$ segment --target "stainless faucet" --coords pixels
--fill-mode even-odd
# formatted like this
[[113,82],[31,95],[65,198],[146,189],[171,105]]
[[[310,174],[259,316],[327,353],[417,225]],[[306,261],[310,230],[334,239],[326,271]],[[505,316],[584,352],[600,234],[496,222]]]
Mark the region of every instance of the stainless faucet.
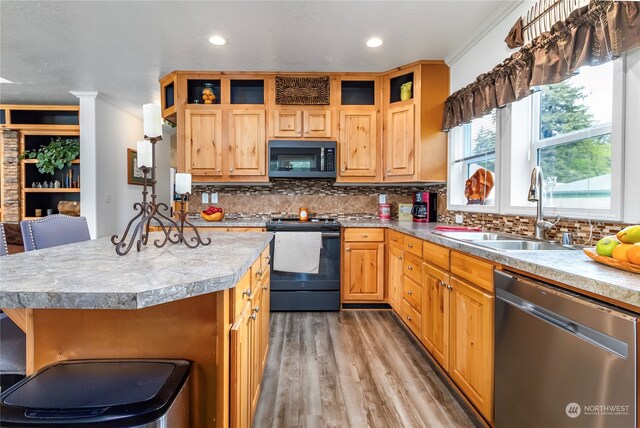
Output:
[[531,178],[531,182],[528,195],[528,201],[537,202],[537,210],[535,226],[535,238],[543,240],[546,238],[546,231],[552,228],[559,221],[560,217],[553,223],[544,220],[543,209],[543,188],[544,178],[542,168],[536,165],[532,171]]

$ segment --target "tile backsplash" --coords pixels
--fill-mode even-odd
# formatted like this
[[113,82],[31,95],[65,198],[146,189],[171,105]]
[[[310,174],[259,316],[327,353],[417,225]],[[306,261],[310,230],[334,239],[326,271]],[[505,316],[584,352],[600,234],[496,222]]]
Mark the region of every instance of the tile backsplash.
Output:
[[[392,209],[392,217],[397,217],[398,203],[412,203],[412,192],[419,191],[438,192],[438,221],[451,224],[455,223],[455,213],[446,210],[446,185],[418,186],[343,186],[327,180],[307,179],[303,180],[273,179],[268,186],[248,186],[202,185],[194,186],[190,204],[190,211],[196,212],[211,204],[201,204],[201,196],[203,192],[217,192],[220,200],[216,205],[224,208],[227,215],[242,217],[264,217],[287,214],[297,215],[299,207],[307,207],[313,215],[343,218],[377,218],[378,194],[385,193]],[[579,244],[592,244],[602,237],[616,233],[627,225],[615,222],[592,221],[590,226],[587,220],[562,219],[548,234],[548,238],[560,240],[563,232],[572,232],[575,242]],[[479,226],[486,230],[500,231],[528,236],[534,236],[534,217],[478,213],[464,213],[464,225]]]

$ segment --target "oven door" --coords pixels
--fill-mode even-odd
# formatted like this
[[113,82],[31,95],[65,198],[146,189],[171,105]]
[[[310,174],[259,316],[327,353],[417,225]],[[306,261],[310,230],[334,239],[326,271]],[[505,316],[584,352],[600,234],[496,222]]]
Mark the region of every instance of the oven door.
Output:
[[293,273],[273,270],[273,252],[274,241],[271,242],[271,279],[270,308],[272,312],[285,311],[340,311],[340,231],[322,231],[322,248],[320,254],[319,270],[318,274]]
[[335,147],[327,147],[327,142],[282,141],[270,141],[268,146],[269,158],[269,177],[308,178],[336,178],[335,166]]

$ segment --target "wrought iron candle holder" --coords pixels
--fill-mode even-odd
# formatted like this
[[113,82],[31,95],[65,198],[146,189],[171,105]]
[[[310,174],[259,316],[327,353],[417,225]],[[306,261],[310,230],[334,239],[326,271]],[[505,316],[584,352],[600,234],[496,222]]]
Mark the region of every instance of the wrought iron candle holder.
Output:
[[[184,208],[186,195],[181,195],[180,208],[178,215],[178,222],[161,211],[170,212],[168,204],[157,202],[156,183],[156,164],[155,145],[162,137],[150,137],[144,136],[152,144],[152,167],[142,167],[143,179],[142,202],[136,202],[133,206],[134,210],[138,212],[129,222],[121,238],[116,235],[111,236],[111,241],[115,246],[116,254],[125,255],[130,251],[135,241],[137,252],[149,242],[149,230],[153,219],[159,226],[164,236],[153,241],[154,245],[159,248],[169,243],[182,243],[191,248],[195,248],[201,245],[205,246],[211,244],[211,238],[203,239],[195,226],[187,220],[187,213]],[[185,226],[193,230],[193,236],[185,237]],[[149,186],[151,189],[150,200],[148,200]]]

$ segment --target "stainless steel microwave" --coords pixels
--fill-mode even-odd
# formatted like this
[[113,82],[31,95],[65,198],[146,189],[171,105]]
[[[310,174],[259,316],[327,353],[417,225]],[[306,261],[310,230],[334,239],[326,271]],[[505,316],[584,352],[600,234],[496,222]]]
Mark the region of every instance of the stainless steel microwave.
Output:
[[269,177],[280,178],[336,178],[336,141],[311,141],[289,140],[270,140],[268,144]]

